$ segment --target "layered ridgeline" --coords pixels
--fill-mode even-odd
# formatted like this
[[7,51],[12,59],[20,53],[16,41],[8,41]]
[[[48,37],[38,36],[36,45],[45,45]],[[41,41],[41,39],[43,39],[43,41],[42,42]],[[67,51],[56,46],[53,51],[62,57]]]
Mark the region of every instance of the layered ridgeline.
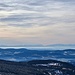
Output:
[[63,62],[52,60],[35,60],[27,62],[14,62],[8,61],[0,60],[0,75],[75,75],[75,66],[74,66],[71,64]]
[[24,61],[37,60],[35,59],[40,60],[45,60],[49,59],[63,61],[63,62],[67,62],[71,63],[75,65],[75,50],[73,49],[59,50],[43,50],[45,49],[41,50],[30,50],[23,48],[19,49],[15,49],[13,48],[11,49],[0,49],[0,59],[14,61]]
[[[75,75],[75,65],[74,67],[75,63],[75,51],[74,49],[60,50],[30,50],[22,48],[20,49],[15,49],[11,48],[13,49],[0,49],[0,60],[1,58],[0,63],[0,75]],[[9,60],[11,61],[8,61]]]

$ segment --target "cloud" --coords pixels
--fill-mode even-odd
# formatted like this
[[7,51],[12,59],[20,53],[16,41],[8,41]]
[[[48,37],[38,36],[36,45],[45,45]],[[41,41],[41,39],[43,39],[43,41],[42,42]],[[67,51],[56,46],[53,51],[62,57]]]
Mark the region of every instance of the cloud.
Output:
[[[69,42],[74,43],[75,42],[73,38],[74,36],[75,38],[75,33],[74,35],[75,29],[75,25],[74,27],[75,23],[75,0],[22,0],[24,1],[20,0],[3,0],[1,1],[0,2],[0,37],[5,37],[18,39],[22,38],[25,38],[32,42],[35,41],[33,42],[41,43],[41,42],[45,44],[50,43],[54,43],[54,40],[56,44],[57,43],[63,43],[63,41],[61,39],[65,40],[65,39],[67,40],[67,37]],[[24,39],[21,41],[24,42],[27,40],[23,41]],[[55,40],[60,40],[59,39],[62,41],[57,41]],[[68,43],[66,42],[64,40],[64,44],[65,43]],[[38,38],[39,42],[37,40]],[[72,38],[72,42],[71,41]],[[71,37],[69,38],[68,37]],[[34,40],[31,40],[32,39]]]

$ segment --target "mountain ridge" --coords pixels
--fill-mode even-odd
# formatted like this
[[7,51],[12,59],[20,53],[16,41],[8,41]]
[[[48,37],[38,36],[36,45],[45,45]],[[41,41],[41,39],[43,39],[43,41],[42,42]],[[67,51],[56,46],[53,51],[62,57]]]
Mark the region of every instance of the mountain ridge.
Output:
[[53,75],[57,74],[55,75],[74,75],[75,73],[75,66],[71,64],[64,62],[53,60],[34,60],[26,62],[16,62],[10,61],[0,60],[0,74],[3,75],[51,75],[49,74]]

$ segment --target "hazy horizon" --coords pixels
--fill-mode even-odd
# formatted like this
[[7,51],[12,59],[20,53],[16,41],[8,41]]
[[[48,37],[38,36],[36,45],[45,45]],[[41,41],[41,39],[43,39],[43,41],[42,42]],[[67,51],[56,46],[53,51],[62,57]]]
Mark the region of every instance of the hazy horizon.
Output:
[[43,47],[56,46],[75,46],[75,44],[49,44],[45,45],[41,44],[15,44],[17,45],[11,44],[13,45],[9,44],[11,45],[7,44],[8,45],[4,44],[0,44],[0,48],[1,46],[8,47],[13,47],[11,46],[16,47],[26,47],[24,46],[33,47]]
[[39,45],[9,45],[11,46],[7,45],[8,46],[4,45],[0,45],[0,49],[13,49],[18,50],[16,49],[21,49],[34,50],[63,50],[74,49],[75,51],[75,44],[55,44],[45,45],[41,45],[37,44]]

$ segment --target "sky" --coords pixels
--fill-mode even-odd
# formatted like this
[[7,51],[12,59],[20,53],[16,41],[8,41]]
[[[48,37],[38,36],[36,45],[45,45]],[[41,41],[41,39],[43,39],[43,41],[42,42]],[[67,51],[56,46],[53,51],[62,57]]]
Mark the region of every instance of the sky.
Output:
[[75,0],[0,0],[0,45],[14,45],[31,44],[41,44],[45,45],[52,44],[75,44]]

